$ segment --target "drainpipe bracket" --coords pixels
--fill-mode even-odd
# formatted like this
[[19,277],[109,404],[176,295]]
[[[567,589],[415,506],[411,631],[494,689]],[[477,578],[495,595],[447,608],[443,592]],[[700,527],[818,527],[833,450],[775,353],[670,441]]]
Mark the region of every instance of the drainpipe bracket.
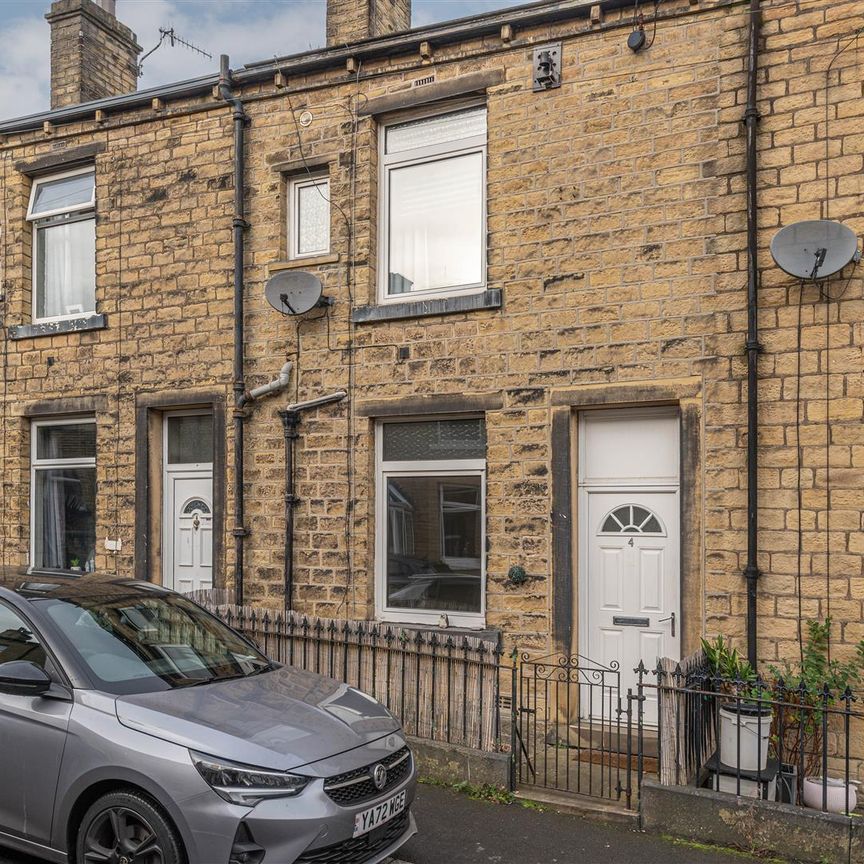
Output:
[[235,527],[232,531],[232,536],[241,538],[248,536],[250,532],[244,527]]
[[300,504],[302,499],[298,496],[294,495],[285,495],[285,502],[293,506]]
[[747,107],[744,113],[743,122],[746,123],[752,120],[756,122],[760,121],[762,117],[761,112],[755,107]]
[[248,230],[251,227],[249,222],[242,218],[238,217],[234,217],[232,221],[232,228],[240,228],[244,230]]
[[745,343],[745,349],[747,352],[751,351],[755,351],[758,353],[762,353],[763,347],[761,343],[757,340],[747,340]]
[[747,565],[743,572],[744,578],[749,582],[754,582],[758,581],[762,574],[761,570],[756,565]]

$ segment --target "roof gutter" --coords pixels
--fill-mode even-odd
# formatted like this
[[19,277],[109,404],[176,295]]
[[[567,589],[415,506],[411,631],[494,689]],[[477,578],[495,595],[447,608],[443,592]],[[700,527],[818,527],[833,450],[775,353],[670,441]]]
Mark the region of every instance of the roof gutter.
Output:
[[[392,36],[365,40],[343,47],[322,49],[251,64],[233,72],[232,80],[235,87],[266,80],[279,71],[285,74],[302,74],[344,65],[349,58],[363,60],[418,51],[421,43],[427,41],[437,45],[448,44],[482,36],[498,34],[504,23],[521,28],[576,18],[588,18],[592,7],[599,4],[604,11],[632,7],[631,0],[554,0],[550,2],[533,3],[489,14],[472,16],[441,24],[409,30]],[[14,119],[0,123],[0,134],[12,134],[39,129],[47,122],[58,125],[92,118],[96,110],[113,112],[145,107],[155,98],[165,101],[209,94],[220,82],[220,75],[208,75],[119,96],[98,100]]]

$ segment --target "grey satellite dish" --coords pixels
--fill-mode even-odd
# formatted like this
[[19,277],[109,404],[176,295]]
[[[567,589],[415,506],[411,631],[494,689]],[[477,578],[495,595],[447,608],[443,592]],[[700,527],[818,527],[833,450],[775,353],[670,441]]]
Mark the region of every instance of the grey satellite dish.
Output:
[[314,274],[304,271],[284,271],[275,274],[268,280],[265,286],[265,296],[271,306],[283,314],[292,315],[299,315],[309,311],[322,303],[322,283]]
[[799,222],[782,228],[773,238],[770,249],[773,259],[781,269],[790,275],[800,279],[814,281],[826,278],[840,271],[858,257],[858,239],[851,229],[840,223],[827,220],[813,220]]

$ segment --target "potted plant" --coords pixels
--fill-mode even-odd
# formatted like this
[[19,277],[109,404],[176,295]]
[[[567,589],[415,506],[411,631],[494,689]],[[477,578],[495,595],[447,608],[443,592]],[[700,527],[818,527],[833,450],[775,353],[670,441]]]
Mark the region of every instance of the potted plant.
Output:
[[72,557],[70,560],[70,570],[77,572],[81,572],[81,568],[80,559],[77,557]]
[[[802,799],[807,806],[822,810],[824,790],[828,811],[841,813],[846,811],[847,792],[845,779],[820,777],[823,745],[823,714],[826,708],[838,707],[848,690],[853,691],[864,685],[864,639],[856,645],[856,658],[846,662],[829,658],[831,623],[830,617],[823,622],[812,621],[807,623],[807,634],[802,645],[800,666],[794,667],[787,661],[780,667],[769,667],[774,678],[777,699],[786,705],[774,735],[775,744],[785,763],[803,768],[804,776],[798,780]],[[857,805],[857,789],[850,782],[848,790],[849,810]]]
[[741,771],[765,771],[767,763],[773,717],[771,706],[766,701],[766,691],[749,662],[741,657],[721,635],[712,642],[702,639],[702,647],[717,692],[727,697],[718,710],[719,724],[719,759],[722,764]]

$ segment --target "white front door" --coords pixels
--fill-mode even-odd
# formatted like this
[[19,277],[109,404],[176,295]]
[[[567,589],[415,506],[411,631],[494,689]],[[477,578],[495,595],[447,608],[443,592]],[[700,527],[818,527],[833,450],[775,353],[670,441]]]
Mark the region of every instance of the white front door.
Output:
[[[665,410],[654,409],[642,411],[623,410],[582,414],[580,458],[580,653],[602,668],[620,669],[621,698],[637,686],[636,668],[641,661],[650,672],[645,680],[654,683],[651,673],[660,657],[680,658],[680,617],[678,416]],[[644,720],[649,726],[657,723],[656,691],[645,690]]]
[[178,471],[168,470],[167,475],[168,484],[167,495],[168,505],[166,514],[170,521],[166,547],[166,586],[183,593],[195,590],[211,588],[213,583],[212,566],[212,474],[200,472]]
[[163,584],[181,593],[213,587],[213,417],[208,411],[188,410],[165,414],[163,443],[164,463],[163,487],[164,493],[163,528]]

